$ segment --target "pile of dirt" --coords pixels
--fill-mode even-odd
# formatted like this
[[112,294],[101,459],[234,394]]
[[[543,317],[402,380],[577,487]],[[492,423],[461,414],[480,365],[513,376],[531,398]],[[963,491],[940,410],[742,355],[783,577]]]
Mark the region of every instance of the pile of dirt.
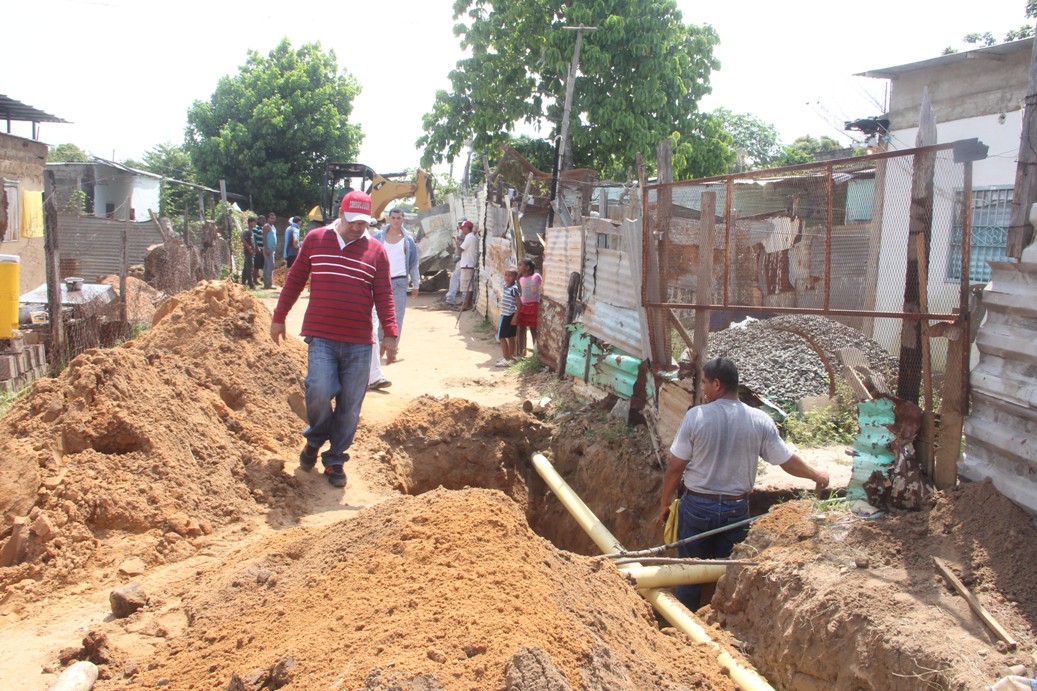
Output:
[[[708,647],[694,645],[671,629],[660,631],[649,606],[611,564],[561,552],[529,530],[518,506],[499,491],[443,490],[387,501],[314,537],[291,542],[212,577],[199,577],[183,600],[190,624],[182,635],[169,639],[132,681],[133,688],[167,684],[172,688],[276,688],[287,683],[292,688],[397,689],[735,688],[718,667]],[[124,688],[121,681],[98,685],[98,689]]]
[[[142,280],[132,276],[127,276],[126,282],[127,290],[127,321],[151,325],[157,305],[166,296]],[[112,285],[116,293],[119,293],[121,281],[119,275],[106,275],[98,278],[100,283]]]
[[[966,484],[937,496],[929,509],[872,520],[857,519],[845,511],[811,516],[809,503],[793,502],[772,508],[771,513],[753,526],[748,538],[732,556],[756,560],[759,565],[733,568],[719,583],[712,605],[718,623],[750,645],[755,666],[779,688],[819,688],[915,689],[919,688],[980,689],[1006,674],[1010,665],[1032,665],[1037,625],[1037,583],[1032,574],[1037,560],[1037,530],[1029,517],[988,483]],[[1014,652],[998,641],[934,568],[933,556],[943,559],[1020,644]]]
[[735,324],[722,331],[711,333],[708,346],[708,358],[727,357],[738,365],[741,382],[757,393],[780,402],[794,402],[809,396],[824,396],[829,394],[828,370],[818,353],[819,349],[832,368],[838,373],[839,361],[836,351],[846,347],[856,348],[864,354],[872,369],[888,378],[896,377],[897,361],[877,343],[860,332],[830,319],[814,315],[785,315],[766,320],[752,320]]
[[527,478],[532,470],[530,460],[533,453],[547,449],[553,433],[553,427],[523,412],[519,406],[486,408],[468,400],[422,396],[412,401],[380,434],[386,445],[381,457],[389,472],[392,486],[403,493],[419,494],[441,486],[451,490],[472,487],[502,490],[520,504],[526,504]]
[[[269,521],[287,520],[298,510],[294,479],[283,473],[284,460],[296,454],[299,422],[289,401],[302,398],[305,347],[294,341],[276,347],[269,337],[269,310],[243,289],[230,283],[203,282],[192,290],[167,300],[155,316],[155,326],[141,337],[114,349],[88,351],[75,358],[57,379],[41,380],[0,422],[0,511],[5,519],[0,539],[15,565],[0,569],[0,586],[7,586],[0,608],[16,608],[68,582],[102,582],[111,577],[121,561],[132,555],[149,565],[177,560],[194,552],[215,529],[275,507]],[[22,522],[21,544],[13,544],[15,518]]]

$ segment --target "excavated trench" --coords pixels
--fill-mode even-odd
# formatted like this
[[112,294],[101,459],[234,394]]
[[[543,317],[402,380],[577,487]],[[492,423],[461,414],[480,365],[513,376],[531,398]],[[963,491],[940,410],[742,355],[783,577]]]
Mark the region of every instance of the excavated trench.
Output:
[[[1007,589],[1001,613],[1021,631],[1032,631],[1037,620],[1032,583],[1012,560],[996,557],[986,548],[1009,541],[1020,545],[1020,530],[1037,539],[1037,533],[1010,503],[986,485],[974,485],[939,496],[922,512],[896,515],[878,523],[863,522],[845,511],[826,516],[790,491],[757,491],[750,502],[752,515],[769,514],[755,524],[748,539],[732,556],[757,562],[754,566],[732,568],[717,586],[718,596],[698,615],[724,630],[717,637],[732,639],[776,689],[862,688],[871,689],[914,689],[922,681],[933,688],[974,688],[997,678],[1009,666],[1029,661],[1029,655],[1001,646],[932,571],[931,555],[952,555],[974,584]],[[386,472],[401,492],[419,494],[437,489],[491,488],[504,492],[524,510],[529,527],[559,548],[588,556],[600,553],[531,467],[530,456],[543,451],[578,495],[628,549],[652,548],[661,542],[655,518],[664,473],[646,436],[594,408],[571,414],[559,423],[547,423],[515,409],[486,409],[467,401],[419,399],[384,431]],[[988,513],[980,521],[966,518],[979,505]]]

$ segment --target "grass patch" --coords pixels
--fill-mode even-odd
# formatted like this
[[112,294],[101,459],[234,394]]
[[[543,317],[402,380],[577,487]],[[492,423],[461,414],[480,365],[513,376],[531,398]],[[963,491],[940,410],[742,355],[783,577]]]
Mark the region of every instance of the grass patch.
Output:
[[250,293],[257,298],[262,299],[272,298],[278,296],[280,290],[279,288],[265,289],[258,288],[249,290]]
[[544,371],[546,367],[539,357],[538,353],[535,352],[531,357],[524,358],[510,365],[507,369],[509,372],[513,372],[521,374],[536,374]]
[[484,319],[477,323],[472,327],[472,331],[476,333],[483,334],[488,334],[494,331],[494,327],[493,326],[488,319],[484,318]]
[[834,444],[851,444],[859,432],[856,403],[848,386],[837,382],[836,399],[831,406],[809,410],[801,413],[797,411],[790,413],[784,422],[786,440],[805,447],[822,446]]
[[13,405],[18,400],[28,392],[31,387],[31,384],[17,391],[9,392],[0,392],[0,417],[4,416]]

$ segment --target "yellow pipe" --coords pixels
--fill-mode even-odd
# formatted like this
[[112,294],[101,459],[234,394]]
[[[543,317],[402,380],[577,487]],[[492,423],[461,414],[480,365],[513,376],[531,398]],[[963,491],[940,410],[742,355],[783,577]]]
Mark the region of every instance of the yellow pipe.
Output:
[[[748,691],[774,691],[767,681],[753,671],[743,667],[728,653],[709,637],[699,620],[667,591],[655,588],[646,588],[638,590],[670,624],[687,635],[696,643],[705,643],[714,646],[717,652],[717,662],[739,688]],[[604,553],[623,552],[624,548],[564,480],[542,454],[537,453],[532,456],[533,465],[540,476],[596,544]],[[628,571],[637,568],[646,569],[641,564],[627,564],[617,568]],[[726,568],[718,567],[700,566],[695,568]]]
[[638,589],[665,588],[681,585],[715,583],[726,572],[726,566],[699,564],[690,565],[686,564],[647,565],[635,564],[624,564],[617,567],[636,580]]

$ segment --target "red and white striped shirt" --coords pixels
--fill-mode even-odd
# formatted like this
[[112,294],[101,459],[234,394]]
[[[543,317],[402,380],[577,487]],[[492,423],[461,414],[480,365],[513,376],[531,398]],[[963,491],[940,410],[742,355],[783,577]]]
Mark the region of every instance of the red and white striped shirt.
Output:
[[385,247],[367,234],[347,244],[331,225],[308,232],[289,272],[273,315],[273,323],[283,324],[290,310],[297,300],[308,278],[310,282],[310,294],[301,332],[303,336],[312,336],[350,343],[373,343],[372,305],[376,310],[386,336],[398,336],[388,260]]

